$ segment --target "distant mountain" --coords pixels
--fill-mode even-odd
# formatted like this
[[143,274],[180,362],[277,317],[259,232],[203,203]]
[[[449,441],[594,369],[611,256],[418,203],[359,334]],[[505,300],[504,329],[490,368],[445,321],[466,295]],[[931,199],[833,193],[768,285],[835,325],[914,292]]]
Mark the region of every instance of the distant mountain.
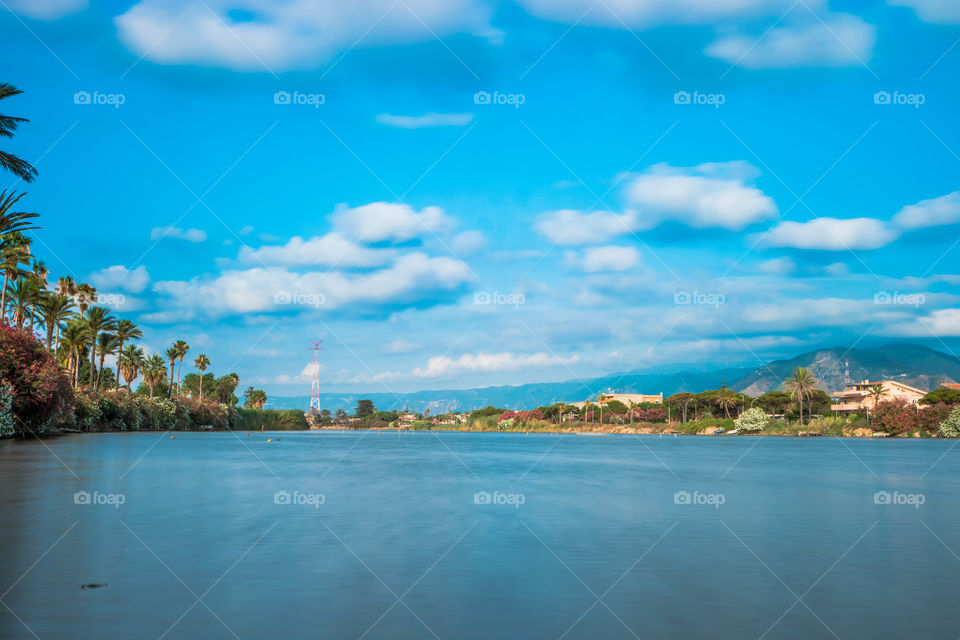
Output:
[[849,376],[852,381],[888,379],[894,379],[925,390],[932,390],[946,381],[960,380],[960,358],[922,346],[911,344],[892,344],[876,348],[854,349],[836,347],[808,352],[787,360],[774,361],[729,385],[738,391],[755,396],[773,389],[780,389],[785,378],[789,376],[794,368],[800,366],[808,368],[820,383],[820,388],[830,392],[844,389],[846,367],[849,366]]
[[[370,398],[377,408],[387,410],[406,408],[418,412],[430,409],[433,414],[454,411],[467,411],[491,405],[509,409],[520,409],[552,404],[559,401],[570,402],[592,399],[600,392],[611,392],[658,394],[663,391],[665,397],[681,391],[696,391],[719,387],[723,384],[742,378],[752,370],[746,368],[737,368],[711,372],[691,371],[661,373],[657,370],[608,375],[592,379],[551,383],[536,383],[514,386],[497,386],[458,390],[429,390],[397,395],[386,393],[321,394],[321,406],[330,410],[342,409],[352,411],[359,398]],[[293,397],[272,397],[266,408],[306,408],[309,404],[309,396]]]
[[[561,401],[570,402],[592,398],[601,392],[641,393],[654,394],[662,392],[665,397],[681,391],[695,392],[727,386],[753,396],[782,387],[782,382],[798,366],[807,367],[820,382],[819,387],[829,392],[843,389],[847,359],[851,380],[892,378],[925,390],[936,388],[943,382],[960,380],[960,359],[926,347],[910,344],[892,344],[883,347],[859,349],[836,347],[808,352],[787,360],[777,360],[759,368],[732,368],[715,371],[677,370],[677,365],[673,365],[588,379],[553,383],[537,383],[514,386],[496,386],[470,389],[422,391],[397,395],[386,393],[321,394],[321,406],[332,411],[339,409],[352,411],[360,398],[370,398],[378,409],[391,410],[407,407],[418,413],[428,409],[434,414],[452,411],[467,411],[491,405],[511,409],[531,408]],[[306,409],[309,405],[309,395],[294,397],[271,397],[267,408]]]

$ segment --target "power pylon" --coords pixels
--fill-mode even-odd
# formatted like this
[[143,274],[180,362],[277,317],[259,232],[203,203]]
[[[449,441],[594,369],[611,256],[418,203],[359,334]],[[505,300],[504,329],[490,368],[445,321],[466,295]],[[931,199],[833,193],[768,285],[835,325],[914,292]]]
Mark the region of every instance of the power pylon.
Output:
[[324,340],[318,342],[310,341],[314,345],[311,349],[314,353],[310,407],[320,411],[320,391],[319,368],[319,350],[323,349],[320,345]]

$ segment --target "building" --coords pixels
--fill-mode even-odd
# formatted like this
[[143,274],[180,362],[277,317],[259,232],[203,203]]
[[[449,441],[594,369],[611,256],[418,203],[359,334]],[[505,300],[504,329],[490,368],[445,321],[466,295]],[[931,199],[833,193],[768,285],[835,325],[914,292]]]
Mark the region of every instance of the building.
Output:
[[846,390],[830,394],[832,399],[831,410],[838,412],[852,412],[872,408],[875,401],[870,392],[871,388],[881,384],[885,393],[881,396],[880,401],[900,400],[913,405],[917,405],[920,399],[926,395],[926,391],[893,380],[873,381],[864,380],[860,382],[847,385]]
[[[648,403],[663,404],[663,392],[657,395],[647,394],[617,393],[605,394],[605,400],[602,402],[590,401],[591,404],[604,406],[608,403],[615,400],[620,402],[629,407],[631,402],[635,404]],[[582,409],[585,405],[586,401],[565,403]]]
[[942,386],[945,388],[956,390],[960,390],[960,383],[944,383]]

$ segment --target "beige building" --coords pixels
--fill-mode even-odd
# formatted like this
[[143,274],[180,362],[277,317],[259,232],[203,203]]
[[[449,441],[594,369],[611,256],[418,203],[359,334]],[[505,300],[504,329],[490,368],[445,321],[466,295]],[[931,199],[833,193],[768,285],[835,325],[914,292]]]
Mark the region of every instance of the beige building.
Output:
[[[616,400],[628,406],[631,402],[635,404],[650,403],[663,404],[663,392],[657,395],[645,394],[619,393],[605,394],[605,400],[601,403],[591,400],[590,403],[594,405],[600,404],[605,405],[610,402]],[[585,401],[566,403],[579,408],[583,408],[586,403]]]
[[884,392],[879,401],[901,400],[909,404],[917,405],[920,399],[925,396],[927,392],[900,382],[890,380],[874,381],[865,380],[858,383],[849,384],[844,391],[832,393],[831,411],[844,412],[851,412],[873,408],[874,400],[870,393],[871,388],[881,384]]

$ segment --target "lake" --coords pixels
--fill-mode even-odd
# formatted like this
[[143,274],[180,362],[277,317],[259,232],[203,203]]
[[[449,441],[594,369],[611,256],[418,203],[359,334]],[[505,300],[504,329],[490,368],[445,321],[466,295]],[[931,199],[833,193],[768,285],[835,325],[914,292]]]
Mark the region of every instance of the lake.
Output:
[[548,435],[406,432],[289,432],[269,433],[82,434],[29,442],[0,441],[0,591],[0,638],[443,638],[771,638],[956,638],[960,633],[960,459],[959,441],[667,436],[587,437]]

